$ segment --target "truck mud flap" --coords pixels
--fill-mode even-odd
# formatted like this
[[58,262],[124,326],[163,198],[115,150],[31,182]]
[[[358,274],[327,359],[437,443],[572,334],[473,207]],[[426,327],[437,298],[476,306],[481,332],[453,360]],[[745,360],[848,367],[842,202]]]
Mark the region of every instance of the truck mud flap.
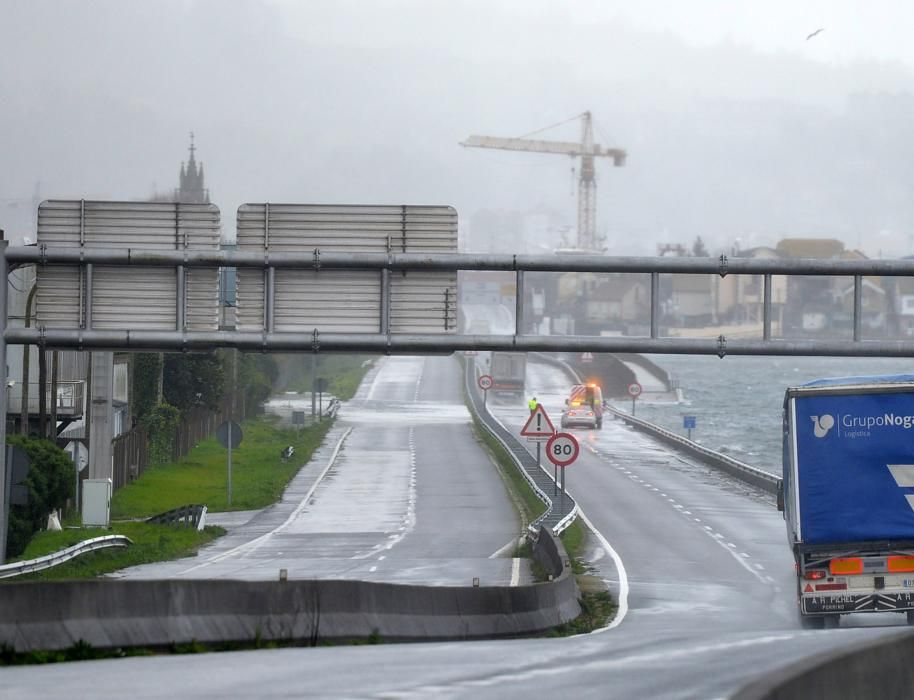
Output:
[[807,614],[830,613],[879,612],[901,611],[914,609],[914,593],[875,593],[873,594],[829,596],[804,596],[801,600],[801,610]]

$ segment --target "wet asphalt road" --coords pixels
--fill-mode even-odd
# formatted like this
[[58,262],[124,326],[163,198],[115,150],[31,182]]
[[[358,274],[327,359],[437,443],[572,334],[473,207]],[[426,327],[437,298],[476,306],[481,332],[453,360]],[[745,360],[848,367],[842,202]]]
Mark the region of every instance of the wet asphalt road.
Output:
[[[724,698],[758,675],[819,652],[902,631],[901,616],[880,615],[855,619],[840,630],[802,631],[795,617],[792,563],[781,518],[767,498],[666,450],[616,421],[607,420],[602,431],[576,431],[584,446],[581,457],[568,471],[568,487],[598,532],[591,540],[588,554],[597,575],[604,577],[616,594],[621,610],[610,628],[594,634],[570,638],[262,651],[65,664],[50,667],[6,669],[2,674],[9,697],[45,697],[66,686],[71,697],[162,697],[161,678],[169,678],[168,692],[199,697],[527,698],[572,695],[577,698]],[[553,368],[530,364],[528,382],[548,411],[557,416],[569,381]],[[523,405],[499,407],[496,412],[505,424],[518,430],[525,416]]]
[[528,561],[491,556],[520,535],[521,527],[498,473],[473,436],[460,389],[458,366],[454,357],[390,357],[371,372],[353,400],[346,403],[332,432],[320,449],[287,490],[281,502],[230,528],[228,535],[188,559],[134,567],[117,574],[124,578],[203,578],[272,579],[285,567],[290,578],[340,578],[437,585],[470,585],[477,576],[483,585],[505,585],[530,581]]

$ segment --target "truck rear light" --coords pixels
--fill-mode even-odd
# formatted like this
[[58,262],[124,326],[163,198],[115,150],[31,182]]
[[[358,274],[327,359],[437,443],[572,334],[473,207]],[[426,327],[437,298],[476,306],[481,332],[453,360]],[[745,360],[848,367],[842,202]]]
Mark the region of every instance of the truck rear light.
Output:
[[859,574],[863,573],[864,567],[862,558],[858,557],[852,557],[848,558],[842,558],[832,559],[830,563],[830,572],[834,575],[838,575]]
[[815,591],[843,590],[847,590],[848,587],[846,583],[828,583],[824,584],[815,584]]
[[826,577],[826,571],[822,570],[812,570],[804,572],[804,578],[808,580],[817,580],[822,579]]
[[897,555],[887,557],[887,568],[888,572],[893,573],[914,572],[914,556],[906,556]]

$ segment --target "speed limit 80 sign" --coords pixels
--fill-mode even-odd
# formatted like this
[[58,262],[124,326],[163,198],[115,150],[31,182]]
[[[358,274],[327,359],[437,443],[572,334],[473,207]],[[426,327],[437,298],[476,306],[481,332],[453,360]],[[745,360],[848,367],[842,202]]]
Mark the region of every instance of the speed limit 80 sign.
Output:
[[546,451],[548,459],[557,466],[564,467],[569,465],[575,461],[579,454],[579,444],[576,438],[572,434],[560,432],[553,435],[546,444]]

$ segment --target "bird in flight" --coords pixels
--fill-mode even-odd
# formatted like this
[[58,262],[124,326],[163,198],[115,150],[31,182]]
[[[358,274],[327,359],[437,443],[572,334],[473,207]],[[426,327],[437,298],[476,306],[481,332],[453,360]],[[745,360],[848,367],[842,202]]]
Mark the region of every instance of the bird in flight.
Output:
[[806,38],[807,41],[814,37],[826,29],[824,28],[820,28],[815,31],[809,34]]

